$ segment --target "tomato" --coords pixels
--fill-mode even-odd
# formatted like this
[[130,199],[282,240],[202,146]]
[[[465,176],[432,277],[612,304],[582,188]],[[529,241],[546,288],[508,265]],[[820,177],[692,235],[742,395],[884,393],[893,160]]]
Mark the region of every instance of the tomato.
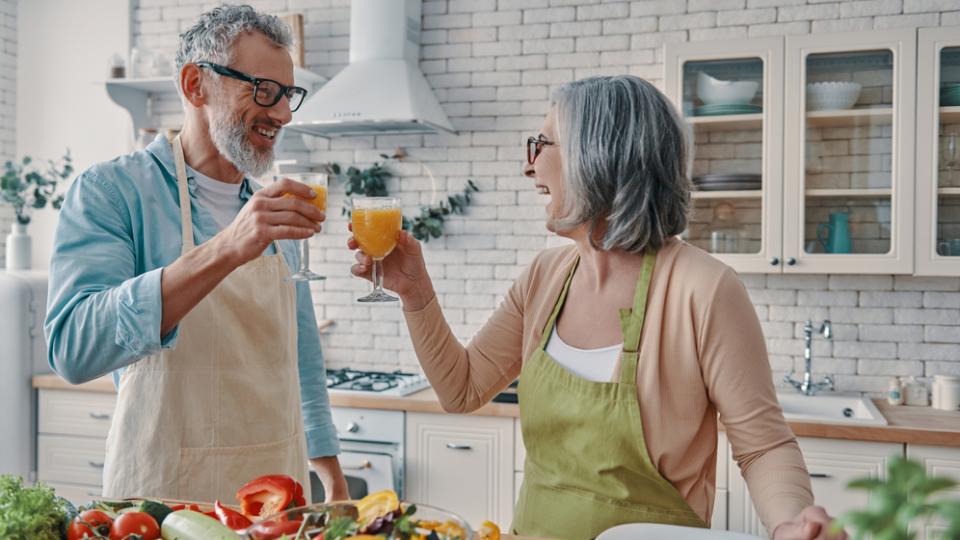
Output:
[[173,512],[186,509],[186,505],[182,504],[178,504],[170,507]]
[[67,532],[67,536],[68,540],[79,540],[85,538],[95,538],[99,536],[106,536],[109,534],[113,521],[107,513],[97,510],[87,510],[80,514],[70,525]]
[[155,519],[148,514],[141,512],[127,512],[119,515],[110,531],[110,540],[122,540],[130,538],[136,538],[140,540],[156,540],[160,538],[160,529]]

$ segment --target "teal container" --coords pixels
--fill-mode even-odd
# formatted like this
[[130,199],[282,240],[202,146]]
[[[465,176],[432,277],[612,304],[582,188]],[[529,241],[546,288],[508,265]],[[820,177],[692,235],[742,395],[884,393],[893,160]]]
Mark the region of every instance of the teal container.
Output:
[[833,254],[840,254],[851,253],[852,247],[849,226],[849,214],[846,212],[837,212],[829,214],[829,223],[825,223],[818,225],[817,232],[817,237],[825,252]]

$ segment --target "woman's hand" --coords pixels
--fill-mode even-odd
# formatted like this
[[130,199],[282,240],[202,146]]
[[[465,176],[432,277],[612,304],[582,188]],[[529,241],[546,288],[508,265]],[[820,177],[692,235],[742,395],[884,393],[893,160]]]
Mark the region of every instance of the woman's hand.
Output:
[[[383,261],[383,287],[399,294],[405,311],[418,311],[428,304],[435,295],[422,253],[420,243],[407,232],[402,230],[398,234],[397,246]],[[373,259],[360,251],[356,251],[357,264],[351,266],[351,274],[372,281],[372,271]],[[359,245],[354,237],[348,239],[348,249],[359,250]],[[353,225],[348,225],[351,231]]]
[[773,540],[847,540],[846,532],[830,533],[830,526],[833,520],[827,513],[823,507],[817,506],[810,506],[804,509],[795,519],[780,524],[773,532]]

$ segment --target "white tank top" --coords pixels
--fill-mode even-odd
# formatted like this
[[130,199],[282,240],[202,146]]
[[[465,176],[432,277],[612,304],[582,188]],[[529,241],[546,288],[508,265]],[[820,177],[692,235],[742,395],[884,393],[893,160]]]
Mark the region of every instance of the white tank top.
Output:
[[611,382],[615,380],[619,357],[623,347],[622,343],[612,346],[594,349],[581,349],[573,347],[567,344],[559,337],[555,324],[545,350],[545,352],[566,369],[572,373],[584,379],[595,382]]

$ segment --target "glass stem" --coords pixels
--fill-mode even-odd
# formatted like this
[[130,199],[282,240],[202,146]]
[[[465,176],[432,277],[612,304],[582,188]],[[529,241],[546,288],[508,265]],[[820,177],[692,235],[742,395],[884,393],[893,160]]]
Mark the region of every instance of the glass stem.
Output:
[[372,269],[372,276],[374,284],[374,292],[382,292],[382,286],[383,274],[381,265],[383,260],[379,259],[374,259],[374,263]]
[[300,272],[307,272],[309,269],[309,238],[302,240],[300,267]]

